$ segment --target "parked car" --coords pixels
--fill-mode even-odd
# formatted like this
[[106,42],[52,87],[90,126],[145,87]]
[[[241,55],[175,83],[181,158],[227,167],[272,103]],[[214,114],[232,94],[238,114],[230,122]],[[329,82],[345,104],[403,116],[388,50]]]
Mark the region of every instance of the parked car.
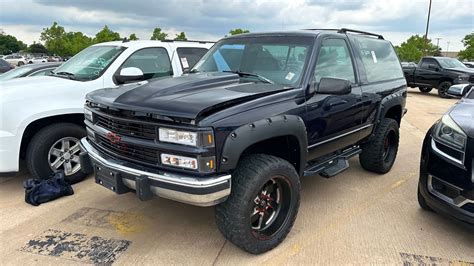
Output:
[[9,71],[14,68],[13,66],[6,61],[2,59],[0,59],[0,73],[4,73]]
[[416,63],[412,62],[401,62],[402,67],[409,67],[414,68],[418,65]]
[[469,68],[474,68],[474,62],[463,62],[463,64]]
[[14,66],[20,66],[24,65],[28,62],[26,58],[22,56],[18,55],[7,55],[2,58],[10,64]]
[[391,44],[379,35],[357,31],[342,29],[338,31],[300,31],[244,34],[225,38],[217,43],[196,65],[189,75],[100,90],[88,94],[85,109],[87,136],[81,140],[82,153],[80,159],[84,171],[95,174],[95,182],[119,194],[134,190],[141,201],[157,196],[199,206],[216,206],[216,220],[218,228],[229,241],[248,252],[258,254],[276,247],[290,231],[297,215],[300,198],[300,177],[320,175],[329,178],[349,168],[349,158],[358,155],[362,167],[369,171],[382,174],[391,170],[397,156],[400,123],[405,111],[406,84],[399,60]]
[[454,106],[438,121],[433,125],[426,135],[423,143],[418,191],[418,200],[421,207],[426,210],[433,210],[439,213],[461,221],[474,226],[474,89],[471,88],[467,93],[452,88],[447,92],[456,96],[466,95]]
[[40,57],[35,57],[28,59],[28,64],[40,63],[44,63],[48,62],[48,57],[46,56],[42,56]]
[[20,78],[34,76],[43,76],[51,74],[51,70],[52,71],[61,65],[61,63],[39,63],[35,64],[30,64],[21,66],[6,73],[0,75],[0,81],[4,81],[16,78]]
[[403,68],[404,73],[409,87],[418,87],[421,92],[428,93],[434,88],[438,90],[438,95],[443,98],[448,98],[449,96],[447,93],[448,89],[454,84],[459,84],[474,83],[474,69],[467,68],[465,65],[456,59],[447,57],[423,57],[417,66],[415,67],[408,66]]
[[64,170],[68,181],[77,182],[85,176],[80,170],[80,164],[77,156],[79,152],[78,142],[85,134],[83,107],[85,94],[94,90],[106,87],[110,87],[129,82],[134,82],[169,76],[179,76],[190,66],[195,63],[182,56],[182,52],[192,49],[197,53],[204,54],[213,43],[189,42],[171,42],[145,41],[123,42],[117,41],[97,44],[85,49],[56,69],[51,75],[45,76],[29,77],[0,82],[0,104],[2,108],[0,114],[0,165],[0,172],[19,171],[19,158],[26,158],[26,164],[32,176],[36,178],[46,178],[55,170]]

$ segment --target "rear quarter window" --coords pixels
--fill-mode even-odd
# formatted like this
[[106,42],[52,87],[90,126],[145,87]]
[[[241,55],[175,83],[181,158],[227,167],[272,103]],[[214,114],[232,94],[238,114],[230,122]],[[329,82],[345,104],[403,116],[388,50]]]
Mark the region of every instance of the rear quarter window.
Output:
[[205,48],[189,47],[179,47],[181,48],[177,48],[177,52],[180,59],[180,62],[183,70],[191,69],[203,56],[203,55],[209,50]]
[[365,69],[368,82],[370,83],[396,79],[400,78],[404,78],[403,72],[398,58],[390,42],[383,40],[366,37],[355,37],[356,48],[359,49],[361,55],[363,64]]

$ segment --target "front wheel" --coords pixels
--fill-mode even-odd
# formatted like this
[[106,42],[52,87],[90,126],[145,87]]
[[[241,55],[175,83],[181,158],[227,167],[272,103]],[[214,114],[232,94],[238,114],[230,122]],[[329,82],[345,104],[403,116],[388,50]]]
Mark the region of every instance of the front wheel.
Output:
[[388,118],[383,118],[377,127],[375,134],[371,140],[361,146],[362,152],[359,156],[360,163],[363,168],[369,171],[377,173],[384,174],[390,171],[395,161],[398,150],[399,142],[399,127],[396,120]]
[[32,177],[40,179],[47,179],[55,171],[64,171],[66,182],[73,184],[85,179],[86,174],[82,172],[79,157],[80,150],[79,143],[80,139],[86,135],[85,129],[78,125],[70,123],[57,123],[44,128],[34,135],[28,146],[26,154],[26,163]]
[[420,92],[424,93],[428,93],[432,91],[432,88],[424,87],[419,87]]
[[23,66],[25,63],[21,61],[20,60],[17,64],[17,66]]
[[216,207],[216,222],[219,229],[226,238],[235,245],[252,254],[260,254],[272,249],[280,244],[291,230],[297,215],[300,201],[300,186],[299,177],[294,168],[290,163],[280,158],[268,155],[257,154],[245,157],[239,164],[232,177],[232,190],[228,199]]
[[439,97],[444,98],[449,98],[448,91],[449,89],[452,85],[452,83],[448,81],[443,81],[445,82],[441,82],[438,87],[438,93]]

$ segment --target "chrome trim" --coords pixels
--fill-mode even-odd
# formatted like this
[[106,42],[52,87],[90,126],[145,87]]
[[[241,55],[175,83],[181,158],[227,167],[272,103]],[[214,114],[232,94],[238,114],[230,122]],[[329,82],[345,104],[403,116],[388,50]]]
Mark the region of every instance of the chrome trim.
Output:
[[454,199],[447,196],[439,192],[434,189],[432,183],[432,179],[435,178],[440,181],[446,185],[456,189],[460,191],[464,191],[458,187],[444,181],[431,175],[428,175],[428,182],[427,182],[429,192],[437,197],[453,206],[458,207],[460,208],[469,203],[474,203],[474,200],[468,199],[461,195],[459,195],[455,198]]
[[[437,147],[436,142],[432,136],[431,141],[431,146],[434,151],[447,159],[448,159],[457,163],[460,165],[464,166],[464,158],[463,160],[459,160],[449,155],[442,151],[438,148]],[[457,150],[462,153],[463,153],[463,159],[465,155],[465,153],[464,152]]]
[[[228,183],[229,184],[228,188],[210,194],[200,195],[190,194],[152,186],[151,189],[155,195],[166,198],[198,206],[211,206],[223,201],[230,194],[231,186],[231,175],[226,175],[210,178],[204,178],[200,179],[189,176],[184,176],[165,173],[160,174],[156,173],[148,172],[128,167],[102,157],[94,147],[90,145],[86,138],[82,138],[80,142],[82,147],[88,154],[91,158],[108,168],[129,174],[135,176],[146,176],[150,179],[179,186],[193,188],[206,188]],[[134,189],[135,185],[133,180],[122,179],[127,186]]]
[[348,132],[342,134],[331,138],[308,146],[308,149],[318,146],[323,144],[337,139],[343,137],[357,132],[370,127],[374,125],[373,124],[369,124],[367,125],[366,125]]

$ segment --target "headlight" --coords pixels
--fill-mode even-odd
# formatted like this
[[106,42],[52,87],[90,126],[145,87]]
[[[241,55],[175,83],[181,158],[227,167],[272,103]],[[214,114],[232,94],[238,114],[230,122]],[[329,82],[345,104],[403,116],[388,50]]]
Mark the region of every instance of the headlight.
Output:
[[91,121],[92,121],[93,117],[92,119],[93,114],[92,111],[88,110],[90,109],[84,108],[85,119]]
[[184,168],[196,170],[198,169],[198,166],[197,159],[195,158],[180,156],[168,154],[161,154],[161,160],[162,164],[167,165]]
[[458,78],[458,80],[465,81],[469,80],[469,77],[471,76],[467,75],[460,75],[456,78]]
[[212,132],[199,132],[183,131],[174,129],[164,128],[159,128],[159,141],[186,145],[204,147],[212,147],[214,144],[214,140]]
[[445,114],[439,123],[435,130],[434,135],[435,138],[445,144],[459,150],[464,150],[466,144],[467,138],[466,134],[463,131],[452,119],[449,114]]

